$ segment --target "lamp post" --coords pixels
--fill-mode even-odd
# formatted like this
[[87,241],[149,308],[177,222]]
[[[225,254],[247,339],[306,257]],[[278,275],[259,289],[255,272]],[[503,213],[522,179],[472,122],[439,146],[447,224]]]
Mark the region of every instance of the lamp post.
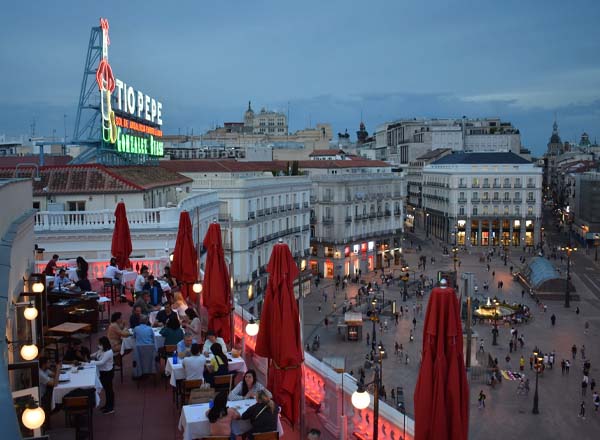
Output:
[[402,276],[403,286],[403,302],[406,302],[408,297],[407,284],[409,280],[409,274],[408,272],[409,268],[408,266],[404,266],[403,265],[402,270],[404,272]]
[[[373,410],[374,414],[373,419],[373,440],[378,440],[378,430],[379,408],[379,397],[381,378],[379,367],[375,367],[374,378],[372,382],[365,384],[362,377],[358,384],[357,389],[353,394],[351,398],[353,406],[358,409],[363,409],[367,408],[370,402],[370,398],[368,393],[365,388],[370,385],[374,385],[374,393],[373,395],[374,399]],[[380,360],[383,353],[380,350]]]
[[492,334],[493,338],[492,344],[493,346],[497,346],[498,345],[497,341],[497,337],[499,332],[497,324],[498,313],[496,309],[494,312],[494,326],[492,330]]
[[377,340],[376,335],[376,324],[379,320],[376,309],[377,303],[377,298],[374,297],[371,303],[373,307],[372,313],[370,318],[372,322],[373,326],[372,335],[372,345],[376,344]]
[[429,235],[429,218],[430,214],[428,213],[426,213],[425,216],[425,222],[426,236],[428,239]]
[[538,352],[534,352],[536,375],[535,389],[532,413],[535,414],[539,414],[539,404],[538,385],[538,381],[540,369],[541,367],[540,358],[538,358]]

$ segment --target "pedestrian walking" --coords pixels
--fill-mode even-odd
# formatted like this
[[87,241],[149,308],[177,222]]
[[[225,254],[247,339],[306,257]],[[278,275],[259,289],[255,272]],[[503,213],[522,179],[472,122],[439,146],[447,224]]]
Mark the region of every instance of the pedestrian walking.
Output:
[[561,374],[564,375],[565,373],[566,367],[566,363],[564,359],[562,359],[561,362]]
[[592,398],[593,398],[593,402],[595,407],[595,411],[597,412],[600,406],[600,397],[597,392],[594,392]]
[[394,347],[394,353],[397,357],[399,350],[399,345],[397,341],[396,340]]
[[594,378],[592,378],[590,384],[590,390],[591,392],[595,392],[595,389],[596,383]]
[[533,370],[534,359],[533,355],[531,356],[530,356],[529,360],[530,366],[530,370]]
[[574,343],[571,349],[572,353],[572,358],[575,359],[576,359],[577,351],[577,347]]
[[509,343],[509,352],[512,353],[513,351],[514,344],[512,338]]
[[580,405],[580,409],[578,417],[580,417],[585,420],[585,403],[583,400]]
[[409,335],[409,341],[412,342],[414,341],[414,332],[411,328]]
[[413,321],[413,328],[416,330],[417,323],[416,318],[417,317],[414,317],[412,323]]
[[567,375],[569,374],[570,366],[570,362],[567,358],[567,360],[565,360],[565,370]]
[[587,335],[589,330],[589,321],[585,321],[584,326],[584,335]]
[[410,361],[408,354],[406,354],[405,357],[405,364],[408,365]]
[[479,352],[483,353],[485,352],[484,347],[484,340],[482,337],[480,340],[479,348]]
[[588,380],[589,382],[588,376],[584,375],[581,384],[581,392],[582,398],[586,396],[587,389],[588,385]]
[[506,365],[506,369],[509,370],[510,370],[510,363],[511,359],[510,355],[507,354],[506,358],[505,356]]
[[525,361],[524,356],[523,358],[522,354],[519,361],[520,371],[524,371]]
[[367,331],[366,338],[366,345],[368,346],[370,343],[370,335]]
[[556,318],[555,314],[552,314],[550,320],[551,318],[551,325],[554,326],[555,326]]
[[525,292],[523,289],[521,292],[522,301],[524,298]]
[[581,350],[581,356],[582,360],[585,360],[585,345],[582,345]]
[[479,396],[478,399],[478,408],[480,409],[484,409],[485,407],[485,402],[486,396],[483,391],[484,390],[480,390]]

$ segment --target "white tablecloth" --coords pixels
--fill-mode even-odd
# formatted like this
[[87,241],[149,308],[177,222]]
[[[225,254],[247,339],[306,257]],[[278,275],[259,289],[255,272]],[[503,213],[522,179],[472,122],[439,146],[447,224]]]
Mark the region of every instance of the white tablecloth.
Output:
[[[179,359],[176,365],[173,364],[173,360],[172,356],[167,359],[167,362],[165,368],[165,374],[170,377],[170,382],[171,386],[176,387],[176,381],[179,380],[185,379],[185,373],[182,362],[182,359]],[[243,357],[233,358],[229,352],[227,354],[229,360],[228,367],[230,372],[240,372],[245,373],[247,368]],[[212,353],[209,358],[213,358],[214,356]]]
[[[130,336],[122,340],[121,351],[121,355],[125,354],[125,350],[133,350],[136,344],[134,336]],[[153,329],[154,333],[155,345],[157,350],[164,346],[165,338],[159,333],[160,329],[157,328]]]
[[[204,437],[210,435],[210,429],[209,422],[206,416],[209,406],[208,402],[203,404],[187,405],[182,407],[182,412],[180,417],[179,426],[180,431],[183,431],[183,440],[190,440]],[[250,407],[256,403],[256,399],[248,399],[246,400],[232,401],[228,402],[228,407],[235,408],[241,415]],[[232,421],[232,432],[236,435],[240,435],[251,430],[251,424],[249,420],[240,420]],[[281,437],[283,434],[283,430],[280,419],[278,421],[278,430]]]
[[126,284],[126,283],[135,281],[137,277],[138,273],[134,271],[130,271],[124,270],[123,272],[122,270],[122,275],[121,280],[122,284]]
[[58,383],[53,389],[51,407],[53,410],[57,404],[61,404],[64,396],[70,392],[78,388],[88,389],[91,388],[96,388],[96,406],[98,406],[100,402],[99,392],[102,390],[102,386],[99,380],[97,372],[97,367],[94,365],[84,365],[84,369],[78,370],[76,374],[69,370],[70,379],[68,382]]

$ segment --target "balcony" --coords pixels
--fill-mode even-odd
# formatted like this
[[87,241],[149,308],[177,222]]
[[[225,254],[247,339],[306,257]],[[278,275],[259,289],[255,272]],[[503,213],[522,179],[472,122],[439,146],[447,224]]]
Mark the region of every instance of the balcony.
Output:
[[310,224],[316,224],[317,222],[317,218],[313,216],[313,217],[310,218]]
[[501,184],[498,182],[494,182],[493,184],[493,188],[501,188]]
[[309,225],[306,225],[302,226],[302,231],[308,231],[310,229]]
[[294,203],[294,209],[300,209],[300,203]]
[[384,215],[387,217],[391,216],[391,212],[388,208],[388,210],[385,210]]
[[330,203],[334,201],[334,200],[333,196],[329,195],[330,196],[324,195],[321,200],[322,202],[326,203]]
[[261,217],[264,216],[264,211],[263,209],[259,209],[258,211],[257,209],[257,217]]
[[536,203],[536,199],[534,198],[528,198],[527,201],[528,204],[532,204]]
[[369,218],[372,219],[376,218],[376,214],[375,212],[371,212],[369,215]]
[[509,183],[504,183],[503,186],[503,188],[509,189],[511,188],[511,184]]
[[480,188],[480,184],[478,183],[472,183],[471,188]]
[[384,215],[382,211],[378,211],[377,213],[377,217],[383,217],[383,215]]
[[255,216],[255,212],[251,211],[253,212],[248,212],[248,220],[252,220],[256,218]]
[[467,188],[467,187],[466,183],[459,183],[458,187],[461,188]]
[[535,184],[536,183],[528,183],[527,186],[527,188],[534,188],[536,187]]
[[286,204],[286,210],[290,211],[291,209],[292,211],[292,204]]
[[494,198],[491,200],[495,203],[500,203],[500,199],[498,198]]
[[256,247],[257,243],[257,241],[256,240],[252,240],[251,242],[250,240],[248,247],[251,248],[252,248]]
[[271,208],[265,208],[264,212],[265,214],[266,215],[270,215],[271,213]]
[[459,197],[458,200],[459,203],[467,203],[467,201],[466,197]]
[[482,187],[485,188],[490,188],[490,184],[488,183],[483,183]]
[[333,223],[334,220],[333,217],[328,217],[324,216],[323,218],[322,216],[322,223],[326,225],[334,224]]
[[346,216],[345,218],[345,222],[347,223],[351,223],[352,221],[352,217],[350,216]]
[[519,182],[518,182],[514,184],[514,188],[522,188],[522,184]]
[[519,198],[515,198],[514,201],[514,203],[522,203],[523,199]]
[[394,210],[394,215],[397,216],[401,215],[401,211],[398,209],[399,210]]
[[309,206],[309,202],[303,202],[303,208],[308,208]]

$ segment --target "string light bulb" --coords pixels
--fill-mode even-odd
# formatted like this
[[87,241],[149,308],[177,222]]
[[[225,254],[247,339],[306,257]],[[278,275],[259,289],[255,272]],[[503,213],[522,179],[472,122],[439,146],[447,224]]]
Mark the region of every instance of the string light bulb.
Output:
[[27,320],[31,321],[36,319],[38,315],[38,310],[33,306],[35,305],[31,304],[29,306],[24,309],[24,316]]
[[27,345],[23,345],[20,351],[21,356],[24,360],[29,361],[33,360],[34,359],[38,356],[38,349],[36,345],[32,344],[25,344]]
[[45,413],[43,409],[36,404],[34,402],[33,404],[29,404],[22,414],[22,421],[23,425],[29,429],[34,430],[40,428],[43,424],[45,420]]

